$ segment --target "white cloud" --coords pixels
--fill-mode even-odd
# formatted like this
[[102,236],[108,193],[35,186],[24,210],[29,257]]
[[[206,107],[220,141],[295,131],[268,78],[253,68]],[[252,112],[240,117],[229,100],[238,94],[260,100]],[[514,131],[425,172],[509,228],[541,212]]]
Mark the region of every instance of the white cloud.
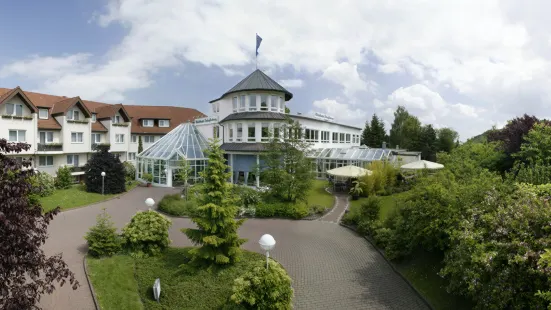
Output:
[[351,64],[347,62],[335,62],[325,69],[323,73],[322,77],[337,84],[341,84],[344,89],[344,94],[350,97],[352,97],[356,92],[374,90],[377,84],[372,81],[368,81],[361,77],[358,71],[358,66]]
[[313,107],[324,113],[334,117],[336,121],[346,124],[360,126],[360,128],[368,115],[365,109],[359,108],[352,108],[349,104],[341,103],[334,99],[325,98],[321,100],[317,100],[313,102]]
[[80,53],[82,54],[76,54],[57,57],[41,57],[37,55],[6,65],[0,69],[0,78],[15,75],[27,76],[30,78],[46,79],[51,78],[58,78],[66,74],[84,72],[88,71],[93,68],[88,62],[88,61],[91,56],[90,54]]
[[291,88],[302,88],[304,85],[304,81],[301,79],[283,79],[285,80],[280,80],[279,83],[280,84],[284,87]]

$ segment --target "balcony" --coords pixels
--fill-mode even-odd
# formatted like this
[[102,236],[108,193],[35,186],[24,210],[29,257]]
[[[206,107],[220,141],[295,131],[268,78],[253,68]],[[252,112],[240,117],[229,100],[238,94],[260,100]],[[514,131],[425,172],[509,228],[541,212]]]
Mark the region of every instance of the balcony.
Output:
[[63,150],[63,144],[59,143],[48,143],[44,144],[42,143],[38,143],[37,146],[37,151],[40,152],[62,152]]
[[105,149],[110,149],[110,143],[92,143],[91,145],[91,149],[92,151],[96,151],[100,149],[107,148]]

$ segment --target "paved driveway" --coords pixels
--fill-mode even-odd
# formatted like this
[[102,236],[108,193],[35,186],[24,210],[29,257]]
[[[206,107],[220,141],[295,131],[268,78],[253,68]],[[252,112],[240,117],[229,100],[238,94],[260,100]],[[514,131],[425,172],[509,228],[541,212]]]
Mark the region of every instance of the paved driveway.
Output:
[[[294,281],[295,295],[295,309],[428,309],[425,305],[411,289],[388,265],[373,247],[362,238],[345,228],[331,222],[318,221],[263,220],[254,219],[246,221],[240,230],[240,236],[250,239],[243,247],[249,250],[260,252],[257,241],[263,233],[273,234],[277,244],[271,256],[283,264]],[[82,258],[86,250],[86,245],[83,237],[89,227],[95,225],[95,217],[105,207],[119,228],[125,225],[137,210],[145,210],[144,200],[150,196],[157,201],[166,194],[174,192],[174,189],[150,188],[138,188],[120,198],[84,208],[67,211],[59,214],[49,227],[50,237],[44,248],[48,255],[63,252],[63,259],[67,262],[81,284],[80,288],[74,291],[67,285],[58,289],[51,295],[44,295],[40,304],[45,309],[67,310],[94,309],[93,303],[83,269]],[[189,219],[178,218],[173,220],[170,235],[174,246],[187,246],[191,243],[179,229],[192,226]]]

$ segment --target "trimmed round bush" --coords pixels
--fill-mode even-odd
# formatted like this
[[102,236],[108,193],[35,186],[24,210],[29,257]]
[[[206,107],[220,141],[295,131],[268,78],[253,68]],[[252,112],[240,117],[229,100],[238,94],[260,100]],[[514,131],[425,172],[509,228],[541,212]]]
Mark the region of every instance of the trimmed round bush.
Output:
[[171,221],[164,216],[152,210],[147,211],[140,211],[134,215],[129,223],[122,229],[122,236],[124,239],[125,245],[135,257],[144,257],[157,255],[167,248],[170,242],[169,235],[169,229],[171,225]]
[[88,243],[88,250],[91,255],[96,257],[107,256],[112,256],[121,250],[121,242],[120,237],[116,233],[116,228],[111,220],[111,218],[104,208],[103,213],[97,216],[97,222],[95,226],[91,227],[85,238]]
[[176,216],[194,216],[196,213],[198,208],[197,203],[193,200],[186,200],[182,198],[180,194],[170,194],[172,195],[167,195],[162,198],[158,205],[158,209],[168,214]]
[[291,304],[294,293],[291,284],[291,279],[282,266],[276,262],[270,259],[269,264],[269,269],[266,269],[266,265],[264,261],[258,261],[253,264],[253,267],[242,276],[234,280],[233,291],[231,299],[236,304],[245,306],[246,308],[263,309],[291,309]]
[[255,217],[276,217],[296,219],[300,219],[308,216],[310,211],[308,207],[305,203],[301,202],[294,203],[284,202],[262,202],[264,203],[259,203],[255,210]]

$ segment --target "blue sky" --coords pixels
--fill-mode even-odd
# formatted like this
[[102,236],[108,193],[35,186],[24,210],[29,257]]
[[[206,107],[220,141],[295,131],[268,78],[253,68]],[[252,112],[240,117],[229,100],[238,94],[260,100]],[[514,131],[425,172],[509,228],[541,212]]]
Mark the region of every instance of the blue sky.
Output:
[[332,115],[339,121],[360,126],[375,112],[389,124],[393,121],[392,113],[398,105],[403,105],[423,122],[438,127],[448,126],[457,130],[463,140],[495,125],[502,126],[508,119],[526,113],[549,118],[551,51],[546,14],[551,5],[542,0],[531,1],[529,7],[512,0],[464,1],[372,1],[350,0],[337,2],[323,0],[283,1],[253,0],[185,0],[83,0],[59,1],[5,1],[0,12],[0,40],[4,43],[0,53],[0,87],[20,86],[25,90],[70,96],[78,95],[85,99],[132,104],[187,106],[208,113],[208,101],[221,95],[254,69],[255,32],[263,37],[258,63],[260,68],[295,94],[288,104],[292,111],[306,113],[321,112]]

